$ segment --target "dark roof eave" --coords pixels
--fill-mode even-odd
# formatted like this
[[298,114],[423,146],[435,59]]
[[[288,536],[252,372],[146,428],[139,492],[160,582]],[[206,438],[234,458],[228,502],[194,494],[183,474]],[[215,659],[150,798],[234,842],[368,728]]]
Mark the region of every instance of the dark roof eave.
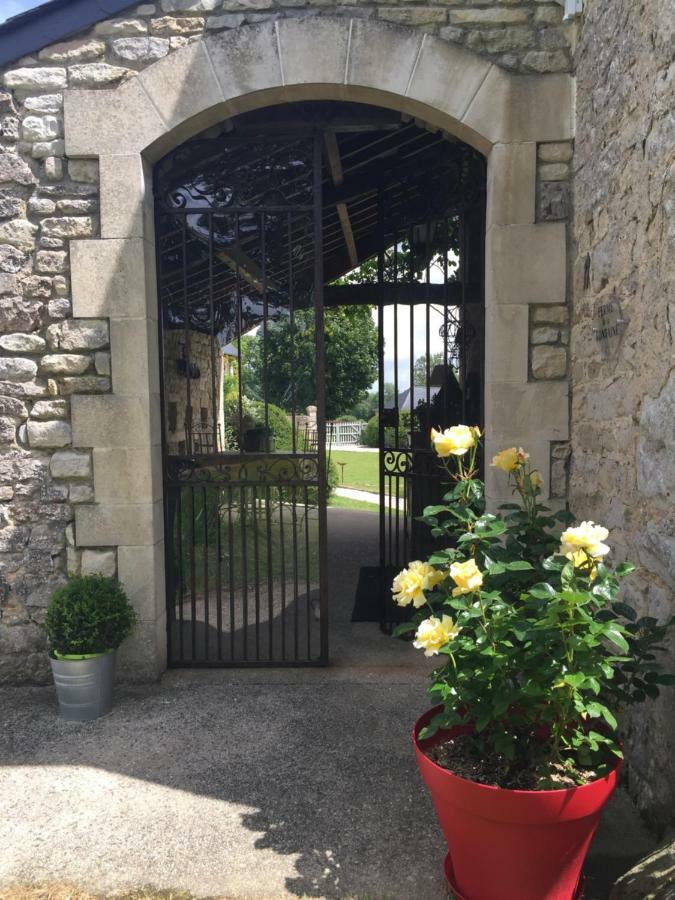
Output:
[[136,4],[127,0],[51,0],[11,18],[0,25],[0,67],[4,67],[9,63],[67,38]]

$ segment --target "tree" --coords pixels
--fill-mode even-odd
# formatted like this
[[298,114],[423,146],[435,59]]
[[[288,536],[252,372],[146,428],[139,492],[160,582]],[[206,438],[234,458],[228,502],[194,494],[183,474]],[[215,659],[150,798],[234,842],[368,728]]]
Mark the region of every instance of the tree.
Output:
[[[247,396],[266,396],[267,400],[289,411],[303,412],[308,405],[316,404],[316,360],[314,310],[302,310],[295,313],[293,329],[288,320],[268,324],[266,339],[260,329],[255,337],[246,336],[241,340],[242,354],[243,390]],[[377,376],[377,331],[369,306],[349,306],[326,310],[324,316],[326,415],[328,419],[334,419],[350,410],[358,402],[366,398],[368,389]]]
[[[413,381],[416,386],[426,386],[427,382],[427,355],[425,354],[417,359],[414,364],[413,373]],[[444,355],[441,351],[428,356],[429,361],[428,368],[429,376],[433,371],[434,367],[438,365],[442,365],[444,361]]]

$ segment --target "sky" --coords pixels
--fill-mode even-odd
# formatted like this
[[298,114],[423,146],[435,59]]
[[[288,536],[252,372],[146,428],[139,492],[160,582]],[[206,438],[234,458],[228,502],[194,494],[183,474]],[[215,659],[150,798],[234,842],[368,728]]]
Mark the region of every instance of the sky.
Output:
[[41,4],[44,0],[0,0],[0,23],[11,17]]

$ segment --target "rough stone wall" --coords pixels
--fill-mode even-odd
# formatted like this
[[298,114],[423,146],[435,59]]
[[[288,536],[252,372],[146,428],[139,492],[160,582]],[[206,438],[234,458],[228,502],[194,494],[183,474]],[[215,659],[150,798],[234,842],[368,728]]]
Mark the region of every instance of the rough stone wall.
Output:
[[[572,331],[572,418],[571,505],[578,517],[594,519],[610,528],[615,557],[632,559],[642,567],[631,579],[627,593],[643,612],[663,620],[675,612],[675,293],[674,170],[675,166],[674,69],[675,7],[659,0],[588,1],[577,53],[577,123],[574,182],[575,228],[574,293]],[[641,805],[657,823],[672,821],[675,796],[671,765],[675,749],[675,694],[666,688],[660,700],[634,709],[628,745],[630,786]],[[603,360],[592,329],[594,307],[613,298],[619,299],[627,326],[616,356]],[[671,671],[675,671],[675,652],[671,654]]]
[[[332,15],[371,18],[407,25],[463,45],[509,69],[520,72],[557,72],[570,70],[569,29],[562,25],[562,6],[553,0],[440,0],[433,2],[334,3],[329,0],[165,0],[129,8],[128,12],[11,64],[2,73],[0,96],[0,682],[45,681],[49,673],[42,622],[51,591],[72,571],[116,573],[116,548],[104,547],[78,550],[72,524],[74,504],[95,500],[90,447],[72,447],[69,402],[71,394],[111,391],[108,321],[71,319],[69,254],[71,241],[98,236],[98,163],[91,160],[65,158],[63,127],[63,89],[94,90],[115,87],[163,56],[206,33],[283,17]],[[567,216],[569,148],[551,144],[540,147],[539,219],[563,219]],[[551,309],[540,322],[534,312],[533,344],[557,326],[556,340],[533,350],[532,376],[557,379],[564,364],[564,311]]]

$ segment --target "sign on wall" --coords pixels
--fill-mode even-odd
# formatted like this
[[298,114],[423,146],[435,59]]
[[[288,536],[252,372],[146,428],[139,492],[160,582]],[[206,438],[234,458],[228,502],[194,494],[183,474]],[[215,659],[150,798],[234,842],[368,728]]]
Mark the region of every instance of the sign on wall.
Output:
[[615,357],[618,351],[627,323],[623,315],[620,302],[617,297],[595,303],[593,314],[593,333],[601,354],[603,358],[608,359]]

